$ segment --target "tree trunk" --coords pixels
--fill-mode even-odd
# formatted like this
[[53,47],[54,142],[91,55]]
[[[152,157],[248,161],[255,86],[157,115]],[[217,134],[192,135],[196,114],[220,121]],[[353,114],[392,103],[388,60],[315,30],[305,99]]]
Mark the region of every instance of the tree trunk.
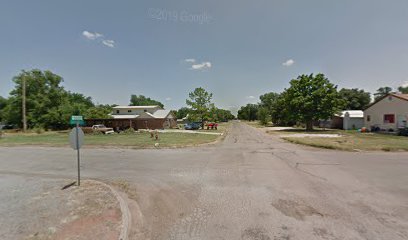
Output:
[[306,131],[312,131],[313,129],[313,120],[308,120],[310,121],[306,121]]

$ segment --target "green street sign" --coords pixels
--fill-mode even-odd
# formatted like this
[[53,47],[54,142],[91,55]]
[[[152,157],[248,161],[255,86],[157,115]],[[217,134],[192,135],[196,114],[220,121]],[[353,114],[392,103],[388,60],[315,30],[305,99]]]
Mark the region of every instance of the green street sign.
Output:
[[77,116],[73,115],[75,116],[71,116],[70,120],[70,124],[73,125],[79,124],[80,125],[84,125],[85,121],[84,123],[83,116]]

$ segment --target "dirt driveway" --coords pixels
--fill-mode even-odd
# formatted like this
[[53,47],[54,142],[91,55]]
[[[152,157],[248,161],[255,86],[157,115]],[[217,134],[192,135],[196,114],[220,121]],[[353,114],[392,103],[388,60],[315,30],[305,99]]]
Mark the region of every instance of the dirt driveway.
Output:
[[[289,144],[242,123],[234,123],[223,143],[213,146],[184,149],[127,150],[123,149],[87,149],[83,151],[83,178],[93,178],[116,184],[120,182],[128,196],[133,219],[130,239],[260,239],[264,240],[311,239],[387,239],[399,240],[408,239],[408,153],[358,153],[318,150]],[[0,148],[0,176],[35,176],[42,179],[75,177],[75,153],[68,149],[26,148]],[[9,213],[7,221],[20,222],[24,214],[15,215],[10,209],[17,209],[20,203],[11,197],[6,187],[0,190],[1,200],[0,211]],[[5,231],[2,219],[0,223],[0,237]]]

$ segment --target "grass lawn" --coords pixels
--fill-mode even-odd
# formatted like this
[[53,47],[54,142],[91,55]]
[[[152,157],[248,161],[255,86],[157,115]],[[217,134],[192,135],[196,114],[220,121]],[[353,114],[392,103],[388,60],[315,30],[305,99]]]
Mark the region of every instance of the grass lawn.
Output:
[[[311,132],[289,130],[287,131],[270,131],[276,134],[286,135],[281,138],[293,143],[328,149],[335,149],[349,151],[408,151],[408,137],[371,133],[360,133],[356,131],[328,130],[318,130]],[[295,133],[320,134],[338,134],[342,136],[337,138],[313,137],[290,137],[290,134],[297,134]]]
[[[0,140],[0,146],[19,146],[23,145],[44,146],[69,147],[68,132],[46,132],[41,134],[31,133],[26,134],[20,133],[6,133]],[[85,135],[84,143],[84,147],[89,146],[114,146],[121,147],[144,148],[154,147],[156,140],[150,138],[150,134],[146,132],[141,133],[127,134],[94,135]],[[214,135],[197,134],[175,133],[160,133],[158,142],[161,147],[178,147],[198,145],[215,141],[220,136]]]

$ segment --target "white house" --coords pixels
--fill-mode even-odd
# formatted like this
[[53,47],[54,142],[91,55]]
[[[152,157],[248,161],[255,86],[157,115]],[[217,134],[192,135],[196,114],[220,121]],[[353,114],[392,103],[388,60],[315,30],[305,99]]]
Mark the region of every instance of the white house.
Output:
[[407,127],[408,115],[408,94],[402,94],[392,93],[383,97],[377,101],[368,106],[364,111],[365,126],[369,129],[374,128],[379,128],[377,129],[388,131],[392,129],[394,131],[400,128]]

